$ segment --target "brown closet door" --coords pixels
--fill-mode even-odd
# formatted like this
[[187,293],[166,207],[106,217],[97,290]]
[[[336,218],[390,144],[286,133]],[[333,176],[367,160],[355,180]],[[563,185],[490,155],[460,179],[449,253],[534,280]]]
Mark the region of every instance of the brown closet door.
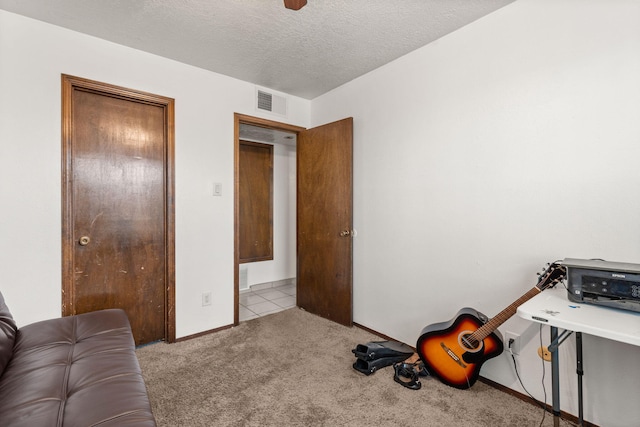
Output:
[[273,260],[273,153],[274,149],[273,145],[244,141],[240,141],[239,150],[239,253],[239,263]]
[[170,184],[167,163],[169,129],[167,105],[134,98],[117,91],[113,92],[71,85],[67,87],[70,117],[65,149],[66,159],[65,214],[65,262],[68,267],[65,274],[63,315],[69,315],[109,308],[123,308],[128,315],[137,345],[168,338],[168,299],[172,262],[168,229],[170,225],[168,197]]

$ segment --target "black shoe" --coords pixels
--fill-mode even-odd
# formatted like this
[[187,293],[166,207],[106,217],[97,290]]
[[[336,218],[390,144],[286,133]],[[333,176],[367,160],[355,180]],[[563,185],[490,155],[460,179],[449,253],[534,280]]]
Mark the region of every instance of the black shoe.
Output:
[[429,372],[427,370],[425,365],[423,361],[419,361],[415,363],[414,364],[414,368],[420,377],[425,377],[430,376]]
[[373,360],[365,360],[357,358],[354,364],[353,363],[353,368],[362,373],[366,375],[371,375],[377,370],[394,364],[400,361],[397,357],[388,357],[386,358],[381,358]]
[[393,380],[405,387],[414,390],[419,390],[421,387],[421,383],[419,379],[419,373],[415,369],[415,365],[406,363],[398,363],[394,364],[395,373]]
[[380,341],[378,342],[369,342],[365,344],[359,344],[352,351],[358,358],[366,361],[371,360],[375,360],[381,358],[385,358],[392,357],[396,358],[396,362],[399,361],[405,360],[415,353],[412,348],[406,344],[393,341]]

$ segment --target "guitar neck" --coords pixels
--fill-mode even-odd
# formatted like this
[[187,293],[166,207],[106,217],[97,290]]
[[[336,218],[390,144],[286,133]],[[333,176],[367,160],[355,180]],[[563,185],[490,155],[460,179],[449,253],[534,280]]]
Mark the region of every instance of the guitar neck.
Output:
[[482,341],[507,320],[515,314],[518,307],[526,302],[541,292],[541,291],[538,287],[534,287],[511,304],[491,319],[472,334],[473,337],[478,341]]

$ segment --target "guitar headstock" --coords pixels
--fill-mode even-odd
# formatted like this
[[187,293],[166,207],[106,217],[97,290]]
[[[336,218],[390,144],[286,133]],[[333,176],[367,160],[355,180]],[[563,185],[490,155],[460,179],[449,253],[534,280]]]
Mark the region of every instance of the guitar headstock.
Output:
[[565,279],[566,275],[566,267],[560,264],[556,263],[551,263],[546,269],[539,277],[536,287],[541,291],[554,286],[561,281]]

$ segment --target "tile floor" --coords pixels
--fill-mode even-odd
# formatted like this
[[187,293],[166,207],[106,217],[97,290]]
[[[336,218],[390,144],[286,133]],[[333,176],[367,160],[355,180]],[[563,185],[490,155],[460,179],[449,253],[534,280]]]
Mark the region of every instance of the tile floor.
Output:
[[260,289],[253,288],[240,291],[239,321],[244,321],[285,310],[296,306],[296,283],[292,283],[279,286]]

